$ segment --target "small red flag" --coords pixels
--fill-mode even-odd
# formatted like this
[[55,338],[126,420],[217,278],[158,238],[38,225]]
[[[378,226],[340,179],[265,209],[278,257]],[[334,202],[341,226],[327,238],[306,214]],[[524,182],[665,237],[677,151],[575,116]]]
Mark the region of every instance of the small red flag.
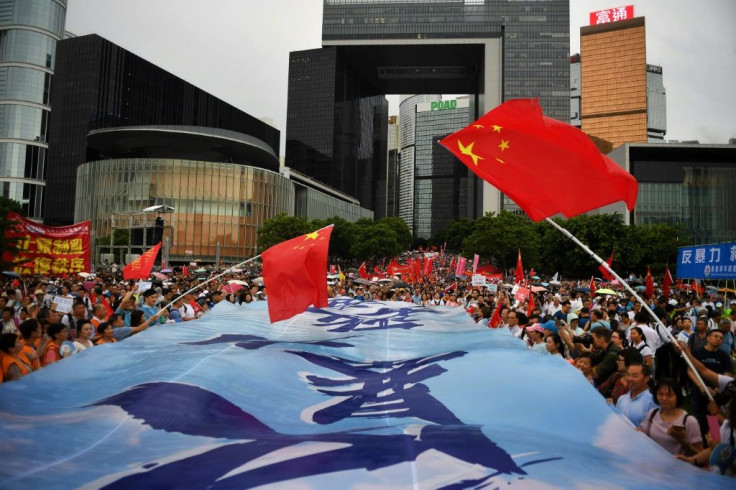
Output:
[[527,310],[526,314],[528,318],[532,313],[535,308],[534,295],[532,292],[529,296],[529,301]]
[[595,293],[597,290],[595,283],[594,277],[592,275],[590,282],[589,287],[591,294],[595,294]]
[[[467,127],[446,137],[440,142],[476,174],[510,197],[534,222],[560,213],[569,218],[614,202],[625,201],[629,210],[633,210],[637,196],[637,183],[633,176],[600,152],[592,141],[580,130],[560,121],[544,116],[537,99],[515,99],[500,105]],[[595,189],[595,192],[580,192],[580,189]]]
[[434,257],[430,257],[425,259],[423,274],[424,276],[428,276],[431,274],[433,267],[434,261]]
[[515,282],[516,284],[520,284],[523,280],[524,278],[524,274],[521,253],[519,249],[518,254],[518,256],[517,263],[515,271]]
[[652,298],[654,294],[654,291],[653,278],[651,274],[650,268],[648,266],[647,274],[645,282],[645,292],[648,298]]
[[125,280],[134,279],[147,279],[150,275],[157,255],[161,246],[161,241],[156,245],[147,251],[123,268],[123,276]]
[[329,243],[333,225],[286,241],[273,246],[262,253],[263,268],[262,275],[267,289],[269,317],[272,323],[278,321],[290,318],[305,311],[309,306],[323,307],[327,306],[327,281],[326,277]]
[[[607,281],[612,281],[616,278],[602,265],[599,266],[599,270],[601,273],[603,278]],[[610,268],[612,265],[615,250],[612,250],[611,257],[610,255],[609,259],[605,261]]]
[[501,317],[500,313],[503,306],[503,299],[499,294],[497,305],[495,309],[489,322],[489,328],[498,328],[501,323]]
[[364,261],[359,268],[358,271],[360,278],[367,279],[368,277],[368,275],[366,269],[366,264]]
[[182,266],[182,275],[185,277],[189,277],[190,274],[188,269],[186,265]]
[[663,295],[669,299],[671,292],[671,286],[674,282],[668,267],[667,266],[664,274],[663,285]]

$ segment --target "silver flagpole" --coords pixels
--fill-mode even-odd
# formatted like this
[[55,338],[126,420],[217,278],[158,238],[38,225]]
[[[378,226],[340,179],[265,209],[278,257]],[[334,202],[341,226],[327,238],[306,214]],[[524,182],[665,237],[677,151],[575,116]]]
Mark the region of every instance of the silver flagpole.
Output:
[[[609,272],[641,303],[643,307],[656,322],[667,334],[671,342],[675,342],[675,346],[677,341],[656,315],[650,308],[630,286],[608,265],[606,261],[601,258],[580,241],[566,229],[562,227],[549,217],[545,220],[580,247]],[[706,394],[711,401],[715,401],[712,396],[705,383],[695,368],[690,360],[685,354],[681,352],[681,356],[688,365],[704,389]]]

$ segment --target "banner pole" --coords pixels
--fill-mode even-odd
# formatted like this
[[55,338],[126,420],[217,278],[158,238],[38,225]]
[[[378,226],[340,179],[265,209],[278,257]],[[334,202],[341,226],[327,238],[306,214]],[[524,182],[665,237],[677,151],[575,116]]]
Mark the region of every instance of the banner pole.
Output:
[[223,272],[194,287],[183,293],[174,299],[168,304],[161,308],[161,310],[167,309],[171,306],[177,301],[188,294],[193,292],[199,289],[203,286],[226,274],[231,273],[233,269],[238,268],[249,263],[259,259],[262,255],[257,255],[233,266],[228,268]]
[[[561,226],[549,217],[544,219],[550,224],[557,229],[587,253],[602,266],[615,277],[624,288],[630,292],[661,328],[666,332],[669,339],[677,345],[677,341],[657,316],[628,283],[627,283],[608,265],[606,261],[601,258],[580,241],[566,229]],[[706,394],[711,401],[715,401],[712,396],[705,383],[697,371],[688,357],[682,351],[680,354],[705,390]]]

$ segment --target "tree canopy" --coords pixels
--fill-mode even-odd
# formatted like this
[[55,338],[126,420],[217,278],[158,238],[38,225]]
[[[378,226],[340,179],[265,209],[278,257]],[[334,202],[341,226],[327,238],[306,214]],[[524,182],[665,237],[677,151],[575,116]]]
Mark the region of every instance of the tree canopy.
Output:
[[[522,215],[502,211],[498,213],[489,213],[478,219],[461,218],[450,223],[447,228],[422,245],[446,246],[446,252],[472,258],[473,254],[478,254],[482,261],[503,269],[514,268],[520,249],[524,266],[548,275],[560,272],[563,276],[582,278],[598,275],[598,265],[591,257],[556,229],[545,222],[533,223]],[[622,276],[630,272],[643,273],[649,265],[653,272],[661,273],[667,265],[675,265],[678,246],[686,245],[689,239],[679,228],[664,224],[626,226],[620,214],[595,214],[555,220],[605,260],[615,251],[613,267]],[[283,215],[265,221],[259,233],[259,246],[262,250],[278,243],[323,227],[331,223],[335,225],[330,244],[330,261],[358,264],[363,261],[379,261],[398,256],[420,242],[412,241],[412,233],[402,219],[393,217],[379,220],[361,219],[352,223],[338,217],[322,220],[311,220]]]

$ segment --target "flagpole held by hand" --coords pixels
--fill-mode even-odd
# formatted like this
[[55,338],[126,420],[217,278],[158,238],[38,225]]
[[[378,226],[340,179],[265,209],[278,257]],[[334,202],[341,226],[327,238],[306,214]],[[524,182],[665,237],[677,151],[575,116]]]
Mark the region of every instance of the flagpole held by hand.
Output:
[[[666,332],[669,339],[677,345],[677,341],[657,316],[629,284],[622,279],[608,264],[608,263],[596,254],[567,230],[548,217],[544,219],[575,243],[587,253],[618,280],[624,287],[629,292],[636,298],[648,314],[653,318],[660,328]],[[710,400],[714,401],[712,395],[690,360],[682,351],[680,354],[695,375],[701,385],[705,388],[705,392]]]

